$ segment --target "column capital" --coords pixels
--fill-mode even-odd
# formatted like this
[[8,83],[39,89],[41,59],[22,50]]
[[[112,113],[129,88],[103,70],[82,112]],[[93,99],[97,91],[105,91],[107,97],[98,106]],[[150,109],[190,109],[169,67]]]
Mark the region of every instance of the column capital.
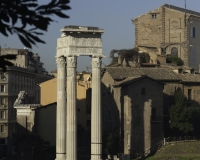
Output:
[[77,56],[67,56],[67,68],[76,68],[77,66]]
[[92,61],[91,65],[92,63],[92,68],[100,68],[102,63],[101,58],[103,57],[97,56],[92,56]]
[[65,57],[61,56],[63,57],[56,57],[56,60],[57,68],[65,68],[66,64],[66,60]]

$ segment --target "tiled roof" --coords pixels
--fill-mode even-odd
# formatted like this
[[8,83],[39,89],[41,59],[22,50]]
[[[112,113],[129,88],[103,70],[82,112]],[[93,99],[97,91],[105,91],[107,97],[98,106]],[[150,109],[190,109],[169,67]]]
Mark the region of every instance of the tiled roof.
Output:
[[190,14],[200,16],[200,13],[195,11],[190,10],[186,9],[185,11],[185,8],[182,8],[175,6],[167,4],[164,4],[165,7],[168,8],[180,11],[181,12],[185,13],[185,12]]
[[181,79],[171,70],[167,68],[140,68],[122,67],[105,67],[106,71],[110,74],[113,79],[118,80],[130,77],[138,77],[143,75],[147,75],[147,76],[156,80],[163,80],[180,81]]
[[159,83],[163,85],[164,83],[161,82],[151,78],[147,76],[142,76],[138,77],[132,77],[126,78],[126,79],[115,83],[114,86],[125,85],[130,84],[139,80],[146,78],[156,81],[158,83]]
[[183,82],[187,82],[200,83],[200,74],[190,74],[187,73],[183,74],[176,74],[181,80]]

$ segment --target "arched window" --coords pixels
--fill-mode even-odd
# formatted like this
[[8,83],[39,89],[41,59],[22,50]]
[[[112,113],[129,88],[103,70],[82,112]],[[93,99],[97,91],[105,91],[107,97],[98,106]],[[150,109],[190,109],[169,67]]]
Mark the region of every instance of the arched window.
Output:
[[156,121],[157,119],[157,112],[156,108],[152,108],[151,113],[151,121]]
[[142,88],[141,91],[141,95],[145,95],[145,88]]
[[175,47],[174,46],[171,50],[171,56],[178,57],[178,49]]

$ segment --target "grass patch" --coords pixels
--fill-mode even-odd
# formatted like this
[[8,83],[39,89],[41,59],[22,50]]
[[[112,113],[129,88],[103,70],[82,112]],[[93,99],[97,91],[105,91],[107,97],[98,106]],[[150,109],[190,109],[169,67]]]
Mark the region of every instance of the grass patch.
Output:
[[139,159],[140,160],[200,160],[200,141],[195,141],[193,142],[189,142],[175,143],[164,147],[160,150],[155,153],[154,155]]

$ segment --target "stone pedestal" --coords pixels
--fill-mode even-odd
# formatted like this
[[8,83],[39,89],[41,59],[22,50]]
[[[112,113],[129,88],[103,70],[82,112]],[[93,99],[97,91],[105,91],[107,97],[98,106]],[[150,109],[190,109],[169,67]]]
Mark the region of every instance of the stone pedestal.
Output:
[[76,71],[77,57],[75,56],[68,56],[67,59],[67,131],[66,135],[67,139],[66,141],[67,145],[66,146],[66,160],[77,160],[77,126],[76,107]]
[[97,56],[92,56],[92,105],[91,110],[92,108],[91,115],[91,160],[101,160],[102,150],[102,132],[101,127],[102,129],[101,122],[101,79],[100,75],[101,77],[100,71],[101,73],[101,57]]
[[66,158],[66,61],[64,57],[58,57],[56,58],[57,68],[57,104],[56,123],[56,160],[65,160]]

